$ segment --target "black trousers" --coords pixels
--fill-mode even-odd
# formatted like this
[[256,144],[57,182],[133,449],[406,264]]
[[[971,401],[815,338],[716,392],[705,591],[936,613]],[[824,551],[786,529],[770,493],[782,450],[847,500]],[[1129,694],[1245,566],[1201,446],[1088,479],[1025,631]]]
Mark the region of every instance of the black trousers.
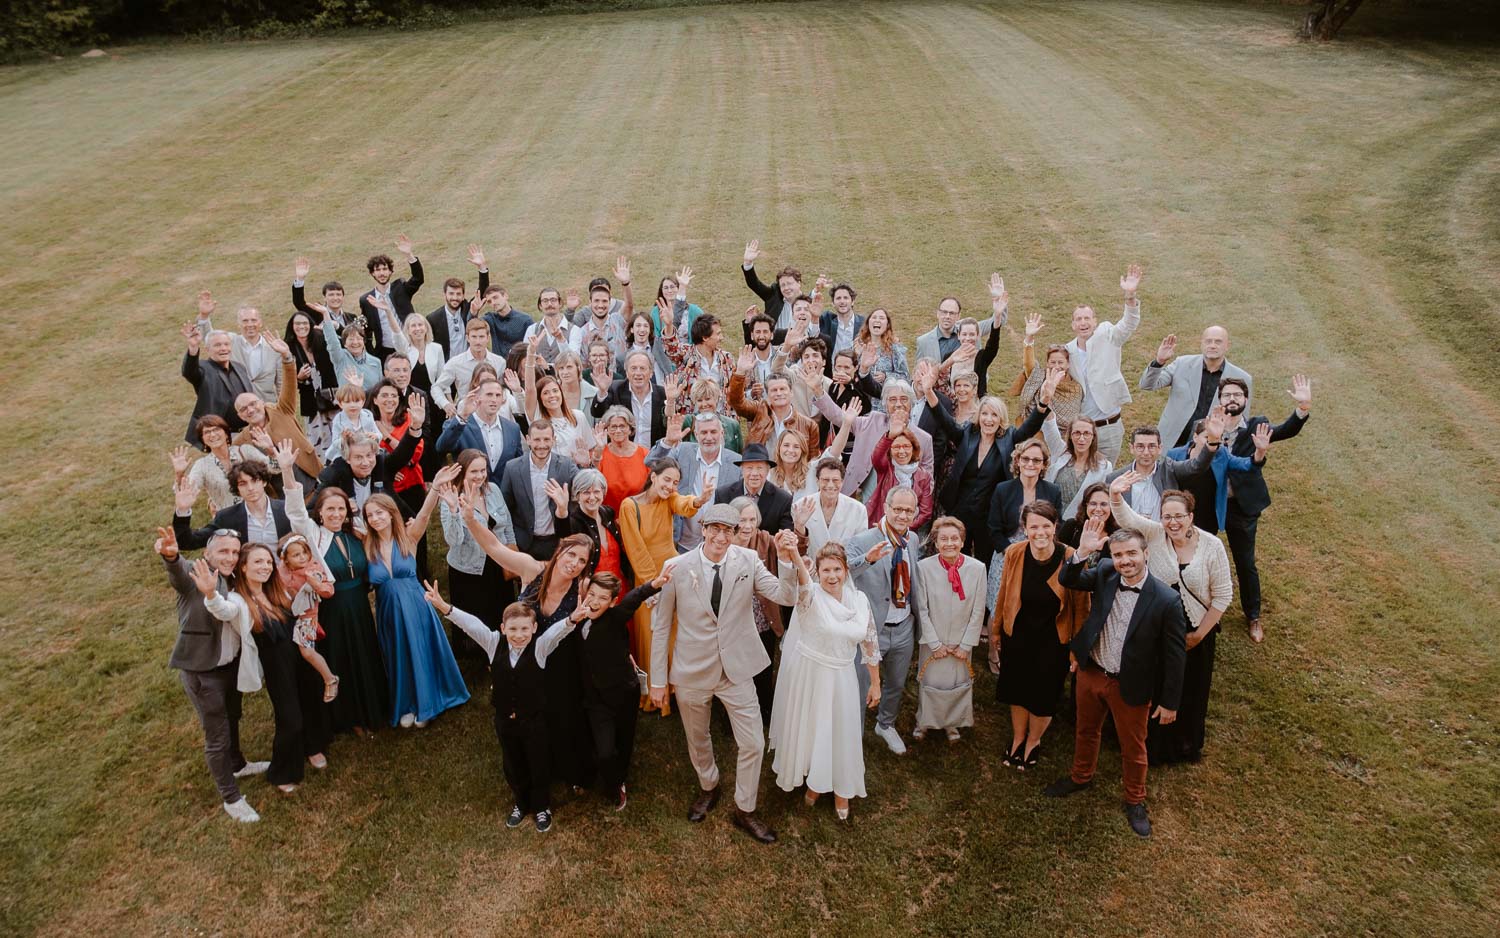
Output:
[[263,671],[265,687],[273,710],[274,730],[271,760],[266,779],[275,785],[300,783],[304,778],[306,753],[303,738],[303,714],[299,691],[298,665],[302,663],[295,644],[289,639],[275,639],[267,631],[254,635]]
[[513,794],[515,804],[526,815],[550,809],[550,763],[546,721],[538,717],[525,720],[503,717],[497,713],[495,719],[495,727],[502,754],[502,768],[505,779]]
[[304,756],[310,756],[326,752],[332,740],[331,720],[329,706],[323,702],[325,687],[322,677],[302,656],[298,649],[296,660],[296,670],[298,705],[302,720],[302,746]]
[[585,706],[586,714],[593,740],[596,766],[600,782],[606,792],[612,792],[625,784],[633,754],[637,721],[640,710],[640,692],[637,683],[601,692],[598,698],[587,700]]
[[1241,512],[1232,499],[1227,508],[1225,530],[1239,585],[1239,597],[1246,619],[1260,618],[1261,613],[1261,585],[1257,567],[1255,549],[1258,520],[1258,515],[1250,516]]
[[1175,721],[1165,727],[1153,718],[1148,725],[1147,749],[1150,763],[1154,765],[1200,760],[1205,741],[1206,723],[1218,631],[1216,626],[1200,643],[1186,653],[1182,695]]
[[769,629],[759,634],[771,662],[765,669],[753,678],[761,711],[764,727],[769,727],[774,699],[775,681],[775,663],[778,640],[774,630]]

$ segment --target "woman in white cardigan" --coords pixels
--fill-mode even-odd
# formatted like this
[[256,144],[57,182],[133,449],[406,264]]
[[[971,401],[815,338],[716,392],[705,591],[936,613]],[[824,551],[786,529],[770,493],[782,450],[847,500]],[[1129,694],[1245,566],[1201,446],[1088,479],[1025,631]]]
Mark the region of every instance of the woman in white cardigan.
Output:
[[1187,653],[1182,696],[1176,721],[1164,727],[1154,720],[1149,724],[1147,746],[1151,765],[1201,760],[1219,620],[1232,601],[1232,584],[1227,550],[1218,538],[1192,524],[1195,499],[1191,493],[1171,489],[1161,495],[1161,523],[1136,514],[1122,497],[1142,477],[1132,470],[1115,479],[1110,488],[1113,517],[1120,526],[1139,529],[1147,538],[1149,572],[1179,591],[1189,627],[1186,637]]
[[1065,518],[1074,517],[1082,494],[1094,482],[1105,482],[1114,465],[1098,450],[1097,430],[1092,420],[1079,416],[1069,422],[1066,439],[1058,426],[1055,414],[1049,413],[1042,427],[1042,434],[1048,448],[1051,461],[1044,479],[1058,486],[1062,503],[1060,516]]
[[446,362],[442,346],[432,340],[429,323],[422,314],[413,312],[406,320],[404,326],[405,347],[396,350],[405,355],[412,365],[411,383],[429,394],[432,384],[440,377]]
[[841,492],[844,476],[844,466],[840,459],[826,455],[814,466],[816,493],[801,497],[793,504],[794,530],[802,541],[801,552],[807,556],[814,556],[823,545],[831,542],[845,544],[855,535],[867,529],[867,512],[863,503]]

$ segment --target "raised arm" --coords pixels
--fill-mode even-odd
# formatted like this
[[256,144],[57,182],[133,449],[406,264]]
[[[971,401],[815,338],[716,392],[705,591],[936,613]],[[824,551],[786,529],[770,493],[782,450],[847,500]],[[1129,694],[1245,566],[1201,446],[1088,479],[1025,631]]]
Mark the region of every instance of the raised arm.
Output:
[[1132,264],[1119,282],[1125,297],[1123,315],[1116,323],[1109,339],[1115,344],[1121,346],[1136,332],[1140,324],[1140,305],[1137,292],[1143,273],[1139,264]]
[[1176,370],[1170,366],[1175,353],[1177,338],[1174,334],[1169,334],[1160,343],[1154,359],[1145,368],[1139,383],[1139,390],[1155,390],[1172,386]]
[[484,650],[487,660],[493,661],[495,654],[502,644],[502,634],[491,629],[475,616],[455,607],[444,600],[435,582],[424,581],[425,597],[437,612],[449,619]]
[[517,576],[524,585],[541,575],[543,564],[526,554],[506,546],[474,515],[472,502],[469,493],[460,496],[460,511],[469,534],[483,551],[501,567]]
[[1145,477],[1131,468],[1110,483],[1109,492],[1111,503],[1111,511],[1118,526],[1122,528],[1135,528],[1146,534],[1148,541],[1165,537],[1164,527],[1160,522],[1154,521],[1136,512],[1124,499],[1124,493]]
[[[422,505],[414,517],[406,521],[408,535],[413,541],[418,540],[424,535],[429,524],[431,515],[436,507],[439,497],[439,489],[446,484],[451,484],[453,479],[457,477],[462,467],[455,463],[444,467],[437,472],[428,490]],[[412,436],[412,431],[408,431],[408,437]]]

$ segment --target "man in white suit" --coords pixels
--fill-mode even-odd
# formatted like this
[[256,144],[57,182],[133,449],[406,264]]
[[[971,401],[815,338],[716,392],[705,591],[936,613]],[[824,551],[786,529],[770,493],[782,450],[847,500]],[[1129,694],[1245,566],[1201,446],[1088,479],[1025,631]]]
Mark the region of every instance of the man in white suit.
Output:
[[1184,445],[1192,438],[1191,428],[1197,420],[1204,418],[1218,404],[1220,383],[1227,378],[1238,378],[1250,386],[1252,379],[1248,373],[1228,361],[1226,357],[1230,342],[1227,330],[1220,326],[1209,326],[1202,334],[1200,342],[1201,354],[1183,356],[1173,360],[1177,340],[1175,335],[1168,335],[1160,344],[1155,358],[1144,370],[1139,385],[1140,390],[1153,390],[1168,387],[1170,392],[1158,423],[1164,450]]
[[1140,309],[1137,291],[1142,275],[1140,265],[1131,265],[1119,282],[1125,297],[1124,311],[1120,321],[1099,323],[1093,309],[1082,305],[1073,312],[1072,327],[1076,337],[1067,344],[1070,376],[1085,389],[1081,415],[1095,422],[1098,449],[1112,464],[1118,459],[1123,439],[1121,408],[1132,400],[1128,384],[1121,373],[1121,351],[1124,344],[1138,329],[1140,322]]
[[786,530],[779,535],[780,578],[770,573],[751,549],[733,546],[730,538],[739,513],[725,504],[708,507],[700,517],[703,545],[670,561],[673,576],[659,595],[653,619],[650,669],[651,701],[659,707],[666,703],[669,683],[674,687],[691,761],[699,777],[700,793],[689,809],[689,821],[701,822],[718,802],[720,777],[713,751],[710,727],[711,702],[717,696],[728,713],[738,749],[734,823],[762,843],[774,843],[776,834],[755,814],[764,746],[762,718],[753,678],[771,664],[757,631],[752,608],[757,593],[780,605],[794,605],[797,591],[795,568],[796,534]]

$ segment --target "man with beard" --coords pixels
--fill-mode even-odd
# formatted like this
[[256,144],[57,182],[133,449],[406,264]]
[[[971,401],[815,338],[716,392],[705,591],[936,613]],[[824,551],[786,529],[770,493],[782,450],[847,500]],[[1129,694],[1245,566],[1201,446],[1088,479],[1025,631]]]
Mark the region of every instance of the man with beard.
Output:
[[750,397],[757,400],[763,397],[765,381],[774,370],[775,351],[773,345],[775,334],[775,321],[754,307],[746,309],[745,321],[746,343],[752,351],[751,371],[746,375],[750,386]]
[[786,266],[779,271],[774,285],[765,284],[757,276],[754,265],[759,253],[759,243],[758,239],[748,242],[744,251],[742,269],[746,285],[764,302],[764,314],[773,320],[775,327],[773,339],[775,344],[781,344],[787,330],[792,322],[792,309],[794,301],[802,294],[802,275],[795,267]]
[[561,295],[557,289],[549,287],[539,291],[538,306],[541,318],[526,330],[522,341],[530,344],[534,337],[539,339],[534,352],[550,366],[564,349],[578,350],[577,341],[583,332],[580,328],[572,325],[564,313]]
[[[410,278],[392,280],[393,262],[389,256],[382,254],[370,257],[366,267],[375,285],[359,298],[360,310],[369,326],[371,339],[371,352],[383,360],[395,349],[393,334],[401,330],[401,325],[414,311],[412,298],[424,282],[423,271],[410,239],[403,234],[397,237],[395,247],[405,257],[410,269]],[[377,307],[370,299],[378,295],[384,299],[389,310]]]
[[[1251,639],[1258,643],[1265,639],[1261,617],[1261,588],[1255,554],[1255,544],[1259,515],[1272,503],[1262,473],[1262,465],[1252,461],[1251,469],[1241,471],[1231,470],[1227,473],[1228,503],[1224,524],[1239,583],[1238,591]],[[1249,384],[1236,378],[1224,378],[1219,387],[1220,404],[1231,422],[1224,435],[1232,456],[1252,456],[1256,448],[1256,435],[1260,426],[1269,422],[1265,416],[1243,417],[1249,396]],[[1288,419],[1271,429],[1270,442],[1288,439],[1298,434],[1309,417],[1312,398],[1311,381],[1304,374],[1293,375],[1290,393],[1296,407]]]
[[753,368],[753,350],[747,347],[742,349],[737,366],[729,381],[727,398],[730,407],[747,421],[745,437],[746,444],[760,444],[774,452],[783,432],[790,430],[802,433],[806,441],[805,449],[809,453],[820,452],[818,424],[815,419],[797,411],[794,406],[793,379],[786,371],[777,371],[768,376],[764,382],[765,400],[761,401],[747,399],[745,393],[747,377]]
[[590,282],[588,288],[589,301],[587,309],[570,317],[579,330],[573,349],[582,354],[591,342],[601,338],[607,342],[616,357],[623,355],[626,345],[626,324],[634,312],[633,295],[630,283],[630,272],[627,259],[622,256],[617,259],[616,276],[621,278],[621,285],[624,296],[623,301],[613,299],[609,278],[599,277]]
[[[431,340],[438,343],[442,348],[445,359],[452,356],[451,348],[457,343],[461,343],[465,324],[475,314],[466,295],[466,285],[461,279],[449,278],[444,283],[444,305],[427,315]],[[479,280],[477,290],[478,296],[483,297],[487,292],[489,284],[489,273],[484,252],[477,244],[469,244],[467,250],[468,261],[477,267]]]

